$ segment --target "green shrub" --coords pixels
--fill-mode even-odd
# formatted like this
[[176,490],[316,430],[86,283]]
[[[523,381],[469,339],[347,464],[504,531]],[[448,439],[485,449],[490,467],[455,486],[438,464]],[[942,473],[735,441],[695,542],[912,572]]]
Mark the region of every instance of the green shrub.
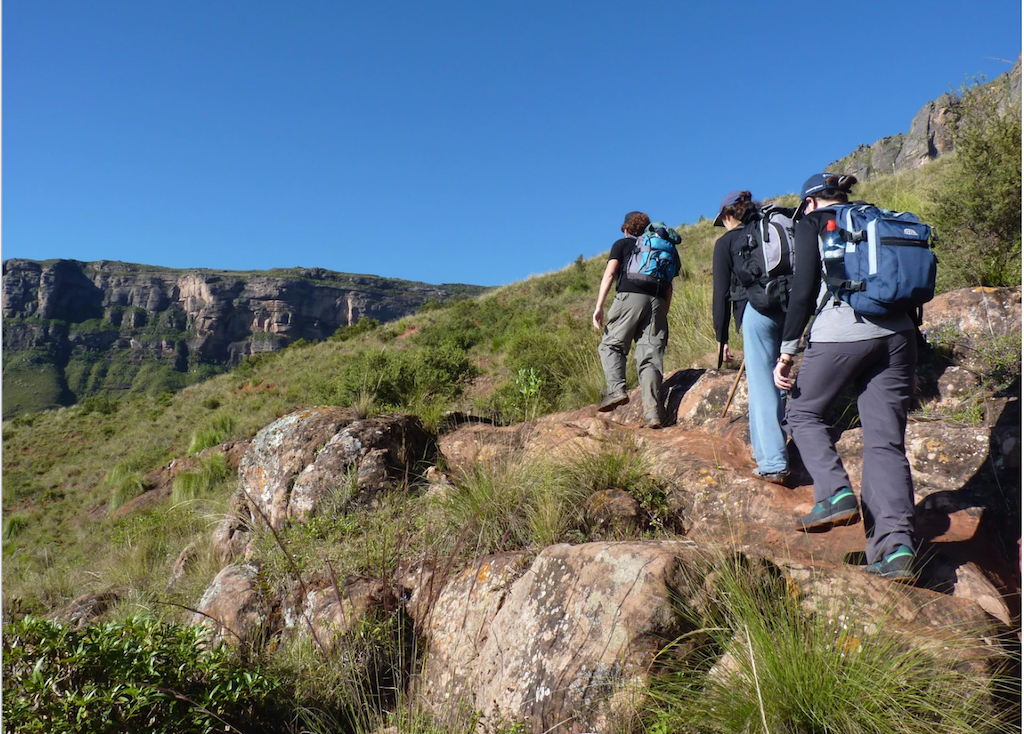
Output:
[[29,617],[5,627],[3,637],[3,714],[7,731],[46,734],[106,732],[158,732],[170,734],[206,734],[232,727],[246,731],[283,729],[276,698],[282,685],[259,668],[245,668],[234,661],[225,647],[206,649],[204,628],[181,627],[141,618],[90,626],[80,630],[38,618]]
[[[788,581],[771,565],[756,566],[740,556],[716,563],[707,575],[693,574],[694,589],[702,589],[704,603],[682,609],[690,631],[662,654],[663,668],[651,687],[654,704],[647,714],[650,732],[698,731],[703,733],[768,732],[863,734],[882,732],[963,734],[1012,730],[999,721],[993,705],[996,683],[986,674],[938,660],[884,623],[861,625],[856,610],[808,613]],[[948,661],[967,651],[967,642],[951,642],[942,649]]]
[[88,414],[94,412],[104,415],[111,415],[117,412],[119,405],[117,401],[103,395],[92,395],[83,399],[79,404],[84,414]]
[[375,330],[381,325],[378,320],[364,316],[362,316],[355,324],[339,326],[331,338],[340,341],[347,341]]
[[348,406],[359,405],[365,414],[375,409],[408,409],[419,404],[426,404],[435,399],[450,400],[460,395],[466,383],[476,375],[476,369],[463,349],[449,343],[443,345],[399,350],[389,348],[365,350],[358,352],[345,362],[338,374],[324,377],[314,383],[310,392],[312,399],[319,403]]
[[1000,98],[1009,99],[1009,79],[995,82],[1002,88],[982,86],[977,82],[965,86],[955,98],[950,109],[954,124],[954,143],[955,157],[937,194],[934,222],[939,236],[940,291],[966,286],[1005,286],[1021,284],[1021,215],[1022,185],[1021,150],[1021,112],[1019,103],[1000,110]]

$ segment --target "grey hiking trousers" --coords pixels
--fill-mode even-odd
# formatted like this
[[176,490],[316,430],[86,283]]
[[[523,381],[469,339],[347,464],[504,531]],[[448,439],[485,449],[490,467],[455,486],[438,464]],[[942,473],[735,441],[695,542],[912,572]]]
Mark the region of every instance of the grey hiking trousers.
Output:
[[659,398],[663,375],[663,358],[668,339],[667,309],[665,299],[637,293],[621,292],[614,297],[598,351],[605,374],[608,394],[626,391],[625,373],[627,357],[631,342],[635,342],[635,357],[642,393],[645,421],[662,417]]
[[858,393],[857,402],[863,437],[863,461],[860,493],[866,539],[866,553],[868,564],[878,561],[902,544],[916,550],[914,534],[914,494],[909,463],[905,453],[905,429],[913,388],[917,349],[913,331],[855,342],[813,342],[805,353],[789,403],[788,422],[803,463],[813,478],[815,502],[823,501],[842,488],[852,486],[830,435],[825,415],[845,385],[855,383]]

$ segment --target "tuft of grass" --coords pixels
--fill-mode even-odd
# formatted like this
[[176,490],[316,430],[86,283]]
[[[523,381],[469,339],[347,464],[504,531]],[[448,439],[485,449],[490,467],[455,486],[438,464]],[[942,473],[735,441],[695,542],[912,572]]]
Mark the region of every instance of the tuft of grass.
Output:
[[3,523],[2,536],[3,541],[7,541],[14,538],[30,526],[30,519],[28,515],[20,513],[9,516]]
[[531,546],[535,540],[530,516],[537,511],[537,497],[550,489],[551,479],[550,473],[544,465],[517,457],[498,460],[490,464],[478,464],[455,479],[455,487],[442,501],[444,527],[441,532],[444,544],[451,548],[464,546],[482,554]]
[[233,432],[235,428],[235,421],[230,415],[220,414],[210,424],[197,430],[192,435],[185,455],[190,456],[217,445],[225,441]]
[[135,497],[143,493],[149,487],[143,473],[154,466],[153,453],[144,451],[137,451],[118,461],[105,477],[104,483],[112,488],[108,506],[109,511],[113,512]]
[[655,705],[649,713],[649,732],[698,731],[703,733],[770,732],[857,734],[888,732],[931,734],[960,734],[1011,731],[993,709],[994,683],[988,675],[943,663],[902,637],[885,624],[858,625],[856,612],[845,614],[808,613],[777,569],[752,565],[740,556],[718,563],[702,583],[709,598],[683,613],[692,629],[669,650],[680,654],[663,653],[665,667],[651,688]]
[[176,504],[195,499],[208,493],[231,476],[231,472],[227,464],[226,457],[218,452],[202,458],[194,469],[183,471],[175,477],[172,486],[172,501]]

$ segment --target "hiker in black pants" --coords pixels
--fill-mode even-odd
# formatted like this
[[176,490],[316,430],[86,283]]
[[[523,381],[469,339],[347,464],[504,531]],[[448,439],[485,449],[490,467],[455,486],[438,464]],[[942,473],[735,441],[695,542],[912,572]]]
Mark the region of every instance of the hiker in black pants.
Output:
[[[864,443],[861,496],[865,527],[867,565],[865,572],[887,578],[910,581],[915,575],[914,497],[910,467],[905,452],[905,427],[914,384],[917,349],[913,322],[905,312],[872,317],[857,312],[847,303],[831,295],[822,279],[822,241],[829,221],[835,219],[834,205],[846,203],[856,177],[824,173],[814,175],[804,183],[801,196],[804,215],[795,229],[796,268],[774,380],[780,389],[792,391],[787,420],[804,464],[814,480],[814,508],[796,522],[798,531],[826,530],[835,525],[857,522],[859,511],[858,502],[831,437],[825,415],[845,385],[855,384]],[[825,304],[813,322],[798,379],[790,378],[793,361],[803,331],[819,303]]]

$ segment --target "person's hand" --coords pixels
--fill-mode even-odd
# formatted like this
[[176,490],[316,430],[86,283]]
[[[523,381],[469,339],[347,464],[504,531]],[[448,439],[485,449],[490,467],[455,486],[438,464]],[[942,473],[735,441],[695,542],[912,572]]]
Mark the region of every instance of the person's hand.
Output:
[[[793,360],[791,355],[782,355],[777,362],[773,372],[773,377],[775,385],[781,390],[788,391],[792,389],[793,384],[793,380],[790,375],[793,367]],[[784,359],[789,356],[789,359]]]
[[603,328],[604,311],[603,306],[599,305],[595,310],[593,314],[592,321],[594,328],[598,330],[602,330]]
[[723,362],[732,362],[732,357],[731,353],[728,343],[720,344]]

